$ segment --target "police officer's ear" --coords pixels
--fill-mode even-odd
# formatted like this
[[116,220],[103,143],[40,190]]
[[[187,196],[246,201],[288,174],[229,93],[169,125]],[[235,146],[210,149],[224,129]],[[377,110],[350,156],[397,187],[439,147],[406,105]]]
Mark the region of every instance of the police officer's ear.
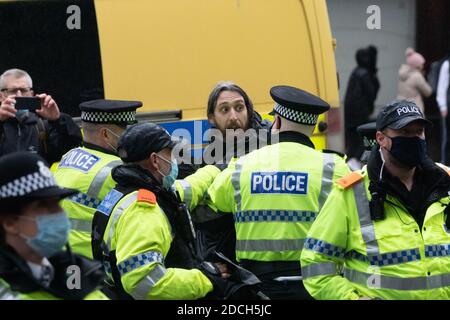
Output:
[[376,140],[378,144],[379,145],[385,149],[388,150],[392,149],[391,148],[391,140],[390,138],[386,136],[385,132],[377,131],[376,134]]
[[276,114],[274,116],[274,120],[271,127],[272,130],[279,130],[281,127],[281,117]]
[[9,233],[10,234],[18,235],[20,232],[17,222],[18,222],[18,218],[15,216],[5,216],[0,219],[0,228],[5,234]]
[[156,153],[154,152],[152,153],[151,153],[147,160],[145,160],[148,166],[151,171],[157,171],[161,169],[159,163],[158,157]]
[[109,136],[108,131],[106,127],[101,127],[99,131],[100,137],[104,140],[109,140]]

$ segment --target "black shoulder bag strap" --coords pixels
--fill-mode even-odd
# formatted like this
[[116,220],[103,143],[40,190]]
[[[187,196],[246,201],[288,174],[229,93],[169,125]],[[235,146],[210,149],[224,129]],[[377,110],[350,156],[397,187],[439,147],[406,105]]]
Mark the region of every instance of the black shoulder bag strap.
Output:
[[109,288],[114,294],[112,296],[128,300],[133,298],[126,293],[122,285],[121,280],[120,273],[117,267],[117,262],[114,249],[110,253],[104,240],[104,236],[111,214],[114,210],[117,204],[121,199],[134,190],[125,190],[116,187],[109,192],[97,208],[97,210],[94,215],[92,224],[91,241],[93,255],[94,259],[101,261],[104,265],[107,261],[111,269],[111,273],[114,281],[114,288]]

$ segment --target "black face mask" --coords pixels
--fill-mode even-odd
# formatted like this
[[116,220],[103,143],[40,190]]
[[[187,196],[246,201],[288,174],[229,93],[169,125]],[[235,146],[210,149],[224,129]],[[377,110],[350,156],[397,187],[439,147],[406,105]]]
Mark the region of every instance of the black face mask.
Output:
[[399,136],[399,137],[390,138],[392,142],[390,153],[397,161],[406,166],[411,168],[416,166],[423,162],[426,158],[427,149],[425,140],[418,137],[403,137]]

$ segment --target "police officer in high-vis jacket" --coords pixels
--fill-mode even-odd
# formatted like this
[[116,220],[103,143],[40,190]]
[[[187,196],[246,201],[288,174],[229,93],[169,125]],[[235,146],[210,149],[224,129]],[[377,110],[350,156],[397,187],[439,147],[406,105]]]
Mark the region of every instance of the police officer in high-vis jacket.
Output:
[[331,193],[320,214],[310,230],[301,258],[305,286],[315,299],[450,299],[450,223],[449,206],[450,178],[447,172],[427,157],[424,127],[429,123],[415,104],[408,101],[394,101],[382,110],[376,121],[376,137],[379,147],[372,151],[367,165],[361,171],[353,172],[337,182],[338,187]]
[[341,156],[330,153],[323,153],[314,149],[314,145],[310,139],[320,114],[326,112],[330,106],[323,100],[305,91],[290,86],[276,86],[269,91],[275,102],[274,112],[275,116],[273,128],[279,132],[279,143],[266,146],[232,162],[223,172],[218,175],[208,191],[211,200],[220,212],[233,212],[234,216],[237,240],[236,245],[236,257],[242,266],[253,272],[263,281],[262,290],[272,299],[308,299],[310,295],[304,290],[301,280],[302,275],[299,260],[306,234],[331,190],[333,181],[347,174],[349,170]]
[[99,289],[102,285],[104,274],[101,263],[86,258],[72,253],[68,247],[64,249],[70,229],[70,223],[67,215],[59,205],[60,199],[76,194],[76,190],[59,187],[55,182],[54,178],[43,158],[35,154],[27,152],[19,152],[9,154],[0,158],[0,300],[43,300],[108,299]]
[[136,109],[142,106],[142,102],[136,101],[106,100],[101,99],[84,102],[80,104],[83,133],[83,146],[71,150],[64,155],[55,172],[55,176],[58,183],[65,187],[77,189],[79,193],[63,201],[61,206],[68,212],[72,225],[69,241],[74,251],[88,257],[92,257],[91,246],[91,222],[97,207],[107,193],[114,187],[115,183],[111,177],[111,169],[122,163],[117,155],[117,145],[119,138],[128,125],[136,123]]
[[132,298],[141,300],[152,299],[196,299],[204,297],[213,290],[212,278],[221,283],[222,275],[227,276],[226,270],[209,263],[204,269],[196,254],[196,238],[189,212],[200,200],[213,180],[220,171],[216,166],[205,166],[183,180],[176,180],[178,172],[177,162],[172,156],[172,150],[175,145],[167,131],[158,125],[150,123],[143,123],[131,127],[124,133],[119,142],[118,149],[119,154],[124,164],[112,169],[112,176],[118,185],[108,193],[95,214],[93,222],[93,253],[95,258],[103,260],[106,267],[111,296],[122,299]]

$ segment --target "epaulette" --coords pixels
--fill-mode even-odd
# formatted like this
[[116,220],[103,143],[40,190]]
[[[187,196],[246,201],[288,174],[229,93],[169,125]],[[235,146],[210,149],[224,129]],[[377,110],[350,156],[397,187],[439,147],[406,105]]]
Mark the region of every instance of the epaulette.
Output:
[[156,204],[156,197],[154,193],[146,189],[139,189],[137,196],[137,202],[145,202],[153,205]]
[[333,150],[327,149],[323,149],[322,152],[325,153],[330,153],[335,154],[344,159],[344,160],[346,159],[346,155],[343,153]]
[[356,171],[354,171],[337,180],[336,183],[342,187],[342,188],[346,189],[352,186],[363,179],[363,175],[360,173]]

